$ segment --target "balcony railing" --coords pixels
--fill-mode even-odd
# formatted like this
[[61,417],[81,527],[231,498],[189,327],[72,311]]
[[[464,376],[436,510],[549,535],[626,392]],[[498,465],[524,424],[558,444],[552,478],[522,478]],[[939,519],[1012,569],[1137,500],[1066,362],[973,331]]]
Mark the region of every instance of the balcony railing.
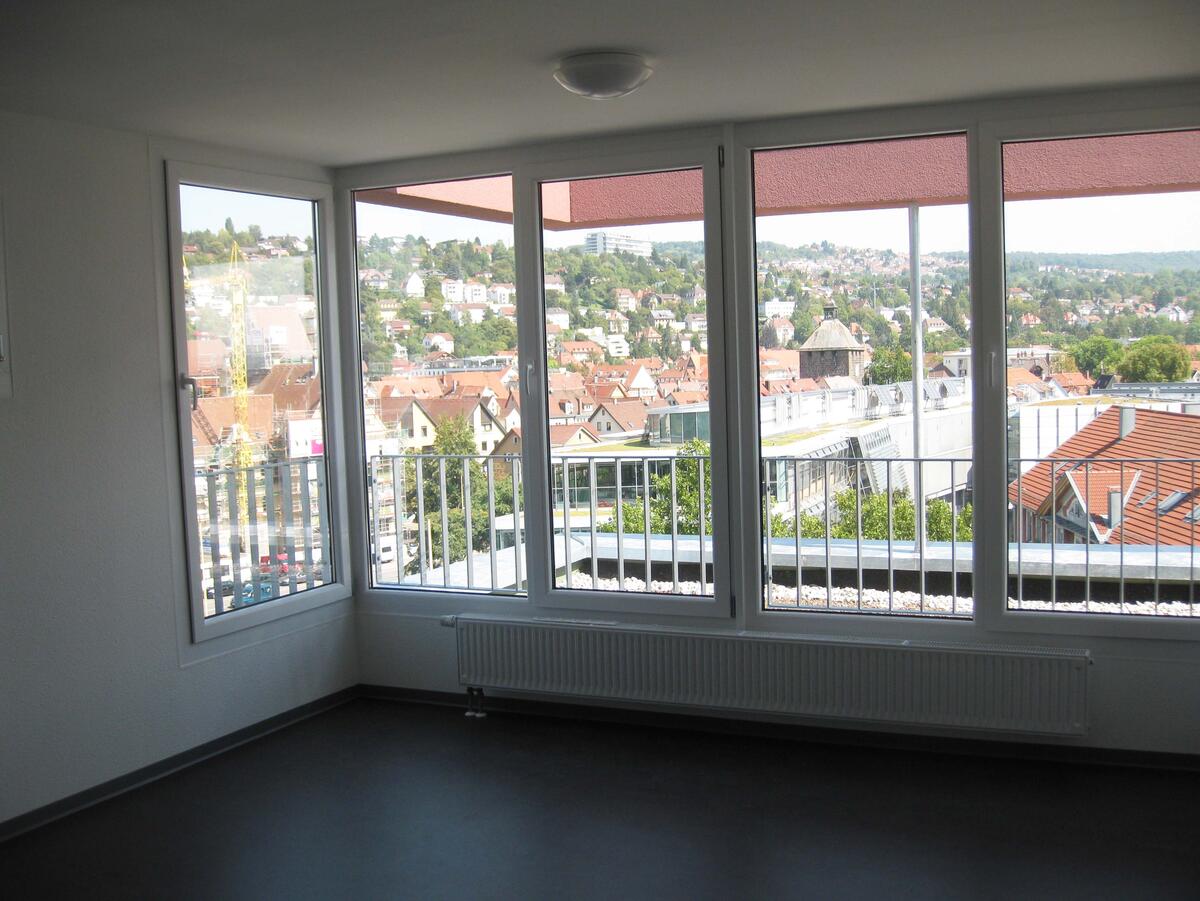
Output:
[[464,455],[402,454],[370,457],[372,562],[374,585],[475,590],[512,594],[525,590],[524,531],[521,507],[523,486],[520,455]]
[[322,585],[332,578],[326,547],[330,546],[325,462],[322,457],[309,457],[242,468],[199,470],[194,473],[201,556],[201,587],[205,595],[205,616],[211,616]]
[[1198,521],[1200,516],[1199,458],[1155,457],[1089,458],[1038,457],[1012,459],[1009,492],[1009,609],[1186,617],[1198,616],[1196,592]]
[[[769,609],[946,616],[970,616],[973,611],[971,584],[972,550],[971,460],[958,458],[769,457],[763,460],[765,475],[762,496],[764,602]],[[914,497],[924,497],[924,504],[914,504]]]
[[[888,457],[767,457],[762,460],[763,603],[768,609],[954,617],[973,615],[973,462],[967,458]],[[711,596],[714,590],[710,459],[683,455],[555,454],[550,465],[553,578],[560,588]],[[514,594],[526,589],[522,472],[518,455],[414,455],[375,456],[370,460],[373,569],[375,584]],[[1119,531],[1113,540],[1070,538],[1071,517],[1062,511],[1048,513],[1046,526],[1059,540],[1030,532],[1030,519],[1011,515],[1009,605],[1023,609],[1195,616],[1195,537],[1200,511],[1186,520],[1186,537],[1176,527],[1168,539],[1141,544]],[[1057,497],[1069,473],[1086,497],[1101,470],[1116,470],[1103,478],[1130,483],[1121,466],[1138,466],[1142,476],[1126,510],[1152,489],[1164,492],[1177,482],[1192,486],[1199,460],[1058,460],[1051,461]],[[1030,476],[1015,474],[1028,461],[1013,461],[1012,509],[1020,509]],[[1194,508],[1185,500],[1177,518]]]

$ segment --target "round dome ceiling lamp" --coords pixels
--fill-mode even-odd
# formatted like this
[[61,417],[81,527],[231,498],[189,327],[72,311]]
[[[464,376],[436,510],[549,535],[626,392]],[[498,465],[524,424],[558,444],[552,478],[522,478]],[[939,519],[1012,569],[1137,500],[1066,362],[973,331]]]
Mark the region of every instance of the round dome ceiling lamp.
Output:
[[632,52],[605,51],[577,53],[564,57],[554,73],[555,80],[565,89],[575,94],[594,99],[611,99],[628,95],[638,88],[654,73],[643,56]]

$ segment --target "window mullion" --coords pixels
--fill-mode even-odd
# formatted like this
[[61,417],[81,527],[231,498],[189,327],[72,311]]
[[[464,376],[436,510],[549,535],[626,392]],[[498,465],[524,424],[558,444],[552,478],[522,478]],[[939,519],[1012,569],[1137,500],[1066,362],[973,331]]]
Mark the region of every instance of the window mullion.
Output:
[[969,148],[970,234],[973,381],[973,442],[975,450],[974,495],[974,518],[973,583],[976,622],[985,629],[997,625],[1007,600],[1007,540],[982,541],[979,536],[1006,536],[1006,406],[1004,381],[1005,331],[1003,220],[1003,191],[999,141],[987,127],[971,129],[968,134]]

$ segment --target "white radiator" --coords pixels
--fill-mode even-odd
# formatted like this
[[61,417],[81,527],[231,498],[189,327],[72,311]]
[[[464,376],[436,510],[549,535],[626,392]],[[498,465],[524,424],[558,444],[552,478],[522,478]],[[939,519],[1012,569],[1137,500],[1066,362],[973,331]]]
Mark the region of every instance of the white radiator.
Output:
[[456,626],[460,683],[468,687],[779,714],[1048,734],[1085,734],[1087,726],[1087,676],[1089,657],[1087,650],[994,647],[709,634],[692,631],[548,621],[521,621],[479,616],[450,617]]

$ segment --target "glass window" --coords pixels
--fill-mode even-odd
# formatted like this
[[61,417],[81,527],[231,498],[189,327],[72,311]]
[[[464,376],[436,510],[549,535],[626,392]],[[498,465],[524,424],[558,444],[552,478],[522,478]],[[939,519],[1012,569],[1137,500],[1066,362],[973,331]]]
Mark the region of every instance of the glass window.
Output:
[[179,186],[186,366],[185,381],[191,391],[190,416],[183,424],[190,464],[194,518],[189,524],[198,563],[205,619],[324,585],[333,577],[320,332],[321,314],[314,202],[186,184]]
[[758,151],[753,154],[757,274],[761,525],[763,532],[763,602],[767,609],[964,616],[972,614],[972,424],[966,138],[960,134],[943,136]]
[[1200,496],[1200,381],[1200,319],[1200,130],[1009,143],[1003,149],[1006,272],[1009,549],[1009,609],[1151,616],[1197,616],[1194,503]]
[[526,580],[522,493],[520,409],[511,179],[510,175],[355,192],[357,262],[364,435],[368,480],[373,585],[385,587],[441,588],[523,594]]
[[541,190],[547,370],[547,409],[550,443],[552,554],[556,585],[560,588],[702,596],[713,596],[712,473],[708,420],[709,358],[702,172],[700,168],[544,183]]

